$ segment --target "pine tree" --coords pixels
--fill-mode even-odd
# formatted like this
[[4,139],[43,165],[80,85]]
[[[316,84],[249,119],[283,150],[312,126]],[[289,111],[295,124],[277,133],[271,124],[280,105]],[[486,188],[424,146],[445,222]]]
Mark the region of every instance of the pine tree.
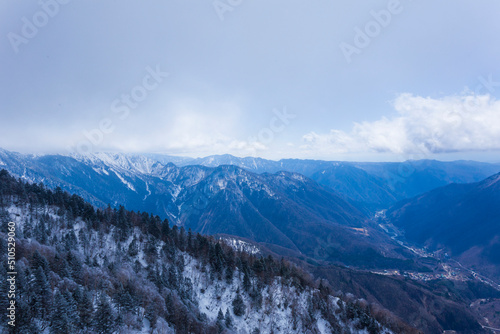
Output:
[[[0,298],[0,307],[2,311],[8,309],[6,308],[10,305],[8,299],[4,297],[7,296],[9,287],[8,285],[9,285],[6,279],[7,275],[7,267],[4,265],[0,265],[0,277],[2,277],[2,279],[0,279],[0,294],[3,298]],[[2,244],[6,243],[5,242],[4,238],[0,239],[0,243]],[[0,247],[2,252],[4,255],[3,247]]]
[[36,326],[34,322],[32,313],[30,308],[27,302],[22,298],[16,302],[16,326],[11,329],[10,333],[15,334],[35,334],[40,332],[40,329]]
[[193,234],[191,228],[188,229],[187,240],[187,251],[192,252],[193,250]]
[[97,333],[102,334],[109,334],[113,332],[114,328],[114,319],[112,310],[110,305],[105,295],[103,293],[100,297],[96,312],[94,318],[94,327]]
[[134,237],[131,242],[128,248],[128,255],[131,257],[136,257],[134,256],[138,255],[139,249],[136,237],[134,235]]
[[47,272],[50,270],[49,264],[46,258],[37,251],[39,250],[35,250],[34,254],[33,252],[32,268],[35,269],[36,269],[41,266],[44,271]]
[[[77,306],[78,312],[81,322],[81,328],[90,327],[92,322],[94,309],[91,293],[83,288],[78,290],[79,292],[75,294],[75,298],[77,302]],[[76,297],[78,293],[78,298]]]
[[30,215],[29,221],[24,225],[23,233],[25,238],[31,238],[33,235],[33,219]]
[[225,318],[225,325],[227,328],[231,328],[233,324],[233,320],[231,315],[230,314],[229,309],[230,308],[226,309]]
[[219,310],[216,323],[218,328],[218,333],[222,333],[222,332],[224,328],[224,321],[225,323],[224,315],[221,308]]
[[70,322],[71,326],[76,326],[81,323],[80,318],[78,312],[78,306],[76,301],[71,293],[67,290],[62,293],[62,294],[66,301],[67,305],[67,311],[68,319]]
[[51,295],[51,288],[44,271],[40,265],[36,270],[35,273],[34,287],[33,288],[35,295],[33,300],[34,304],[34,308],[38,317],[48,320],[48,317],[50,313],[52,304]]
[[69,251],[77,249],[78,243],[74,230],[72,230],[67,234],[66,234],[64,238],[65,242],[65,247],[66,251]]
[[[261,286],[256,287],[254,286],[249,294],[253,302],[253,305],[259,310],[262,305],[263,298],[262,295],[262,291],[263,287]],[[260,281],[259,284],[260,286]]]
[[66,300],[62,294],[58,291],[54,298],[54,310],[51,323],[50,332],[56,334],[70,333],[71,329],[70,322],[68,318],[68,305]]
[[70,269],[71,275],[75,281],[76,282],[80,284],[82,283],[83,274],[82,269],[82,263],[78,257],[71,251],[69,251],[67,257],[67,261],[69,265]]
[[234,270],[232,266],[230,265],[229,264],[226,268],[225,275],[226,282],[229,284],[231,284],[233,279],[234,274]]
[[151,327],[155,327],[154,326],[156,323],[159,316],[158,314],[158,310],[157,306],[153,303],[151,303],[147,305],[145,311],[145,318],[149,320]]
[[169,287],[172,289],[177,289],[178,287],[178,276],[176,268],[173,264],[169,268],[169,274],[168,279]]
[[165,242],[166,238],[170,235],[170,230],[169,223],[167,219],[166,219],[162,222],[161,229],[161,233],[163,238],[162,238]]
[[[174,314],[175,312],[175,307],[173,299],[172,293],[169,293],[166,297],[165,302],[165,306],[167,315],[170,316]],[[168,317],[167,318],[168,320]]]
[[235,298],[232,303],[233,309],[233,313],[237,316],[241,316],[245,313],[246,307],[239,291],[239,289]]
[[248,272],[248,270],[244,270],[243,285],[244,290],[247,292],[249,292],[251,287],[251,283],[250,278]]
[[118,211],[118,213],[114,215],[118,217],[117,218],[116,225],[119,230],[119,233],[120,241],[124,241],[126,238],[130,229],[130,223],[128,219],[127,220],[126,211],[125,209],[121,204]]
[[65,277],[71,278],[70,268],[68,263],[65,259],[60,257],[58,253],[56,253],[53,261],[52,262],[52,271],[56,272],[58,275],[64,278]]

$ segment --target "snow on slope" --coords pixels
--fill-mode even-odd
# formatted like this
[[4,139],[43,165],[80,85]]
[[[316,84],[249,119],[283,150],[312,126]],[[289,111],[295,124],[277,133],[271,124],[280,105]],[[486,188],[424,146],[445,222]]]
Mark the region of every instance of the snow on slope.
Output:
[[122,172],[146,175],[154,175],[159,169],[164,168],[162,164],[155,160],[142,155],[138,155],[118,153],[114,153],[98,152],[99,153],[76,154],[70,155],[77,160],[97,168],[102,167],[114,168]]
[[[220,309],[225,314],[228,309],[234,322],[229,333],[253,333],[257,328],[262,334],[279,333],[293,334],[304,333],[303,321],[309,316],[313,319],[311,332],[326,334],[332,332],[331,325],[318,310],[311,314],[309,309],[313,296],[318,290],[307,286],[300,290],[294,286],[283,281],[282,277],[277,276],[259,289],[262,295],[262,305],[258,308],[252,305],[250,297],[241,290],[243,285],[243,274],[237,267],[230,283],[223,279],[213,278],[210,265],[204,263],[185,252],[179,251],[177,256],[182,257],[185,264],[180,276],[192,286],[192,298],[198,306],[199,311],[205,314],[209,323],[215,323]],[[136,227],[124,243],[120,245],[116,244],[113,228],[107,232],[90,230],[84,227],[86,223],[80,219],[62,224],[67,218],[59,216],[56,209],[47,206],[37,208],[37,212],[32,214],[28,204],[23,207],[12,205],[6,209],[10,219],[16,222],[18,230],[18,238],[24,239],[25,223],[31,220],[32,228],[40,223],[35,215],[41,218],[45,213],[58,222],[53,227],[52,236],[60,240],[72,230],[78,239],[78,251],[84,256],[97,262],[98,266],[105,267],[109,264],[124,258],[121,250],[127,250],[133,240],[144,240],[139,252],[131,262],[137,261],[146,273],[148,266],[143,249],[149,241],[147,237]],[[128,333],[170,333],[174,331],[162,317],[155,323],[155,328],[151,328],[148,320],[143,318],[141,329],[128,328]],[[347,322],[335,312],[334,316],[339,326],[349,329],[349,333],[369,333],[365,330],[355,329],[358,318]],[[239,290],[247,311],[241,316],[235,316],[232,304]],[[336,297],[329,296],[328,301],[333,311],[346,307],[346,303]],[[111,279],[100,268],[90,269],[107,280]],[[124,264],[119,274],[127,276],[131,273]],[[161,240],[157,245],[158,255],[165,244]],[[380,333],[384,334],[392,333],[385,328]],[[86,239],[86,248],[82,244],[82,236]],[[236,239],[231,244],[242,245]],[[258,284],[252,276],[252,285]],[[28,237],[27,242],[33,242]],[[144,313],[144,308],[138,313]]]

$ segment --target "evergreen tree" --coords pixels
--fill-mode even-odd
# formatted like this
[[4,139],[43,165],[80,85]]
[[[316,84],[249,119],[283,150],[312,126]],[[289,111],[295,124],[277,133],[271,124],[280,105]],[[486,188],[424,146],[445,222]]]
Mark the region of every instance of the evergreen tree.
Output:
[[69,265],[71,276],[77,283],[81,284],[83,276],[82,263],[78,257],[71,251],[69,251],[67,257],[67,261]]
[[162,222],[161,229],[162,239],[165,241],[168,236],[169,238],[170,233],[170,229],[168,220],[166,219]]
[[230,308],[226,309],[225,318],[225,325],[227,328],[231,328],[233,324],[233,320],[231,315],[230,314],[229,309]]
[[158,317],[159,317],[158,312],[159,311],[155,303],[151,303],[147,305],[145,311],[145,318],[149,320],[151,327],[154,327],[155,323],[156,324]]
[[128,290],[127,288],[123,300],[123,306],[126,311],[134,313],[136,310],[136,305],[137,303]]
[[[256,287],[254,286],[249,294],[253,302],[253,305],[259,310],[262,305],[263,298],[262,296],[262,292],[263,286]],[[260,281],[259,284],[260,286]]]
[[119,230],[120,241],[124,241],[128,235],[131,226],[129,220],[127,219],[126,212],[125,208],[121,205],[120,206],[117,215],[116,221],[116,225]]
[[188,229],[187,240],[187,251],[192,252],[193,250],[193,234],[191,228]]
[[37,269],[38,267],[42,267],[42,269],[46,272],[47,272],[51,269],[50,268],[49,264],[46,258],[37,251],[39,250],[35,250],[35,251],[33,254],[32,267],[33,269]]
[[167,318],[171,316],[175,313],[175,307],[172,294],[170,293],[166,296],[165,303],[166,312],[168,316]]
[[225,320],[224,315],[221,308],[219,310],[216,322],[218,329],[218,333],[222,333],[222,332],[224,328],[224,324]]
[[243,285],[243,289],[247,292],[249,292],[251,287],[251,283],[250,278],[248,272],[248,270],[244,270]]
[[47,320],[51,310],[52,303],[51,296],[51,288],[44,271],[40,265],[35,271],[34,287],[33,288],[34,292],[35,292],[33,300],[34,304],[34,309],[36,312],[36,316]]
[[136,237],[134,236],[128,248],[128,254],[130,257],[134,257],[138,255],[139,249],[139,248]]
[[16,303],[16,326],[11,329],[10,333],[15,334],[36,334],[40,333],[40,329],[36,326],[33,320],[33,315],[29,306],[25,298],[20,298]]
[[33,218],[30,216],[29,220],[25,223],[23,232],[25,238],[31,238],[33,235],[33,227],[34,223],[33,222]]
[[[6,308],[10,305],[8,299],[4,296],[7,296],[9,288],[9,284],[7,280],[5,279],[9,276],[7,276],[7,266],[3,265],[3,262],[1,266],[0,264],[0,277],[3,279],[0,279],[0,294],[3,298],[0,298],[0,307],[2,311],[8,309]],[[5,243],[5,239],[0,239],[0,243]],[[1,250],[4,255],[5,253],[2,248]]]
[[74,249],[76,249],[78,245],[78,241],[74,232],[74,230],[71,230],[70,232],[66,234],[64,238],[65,242],[65,247],[66,251],[76,250]]
[[112,334],[115,326],[115,323],[112,310],[106,296],[103,293],[100,297],[96,312],[94,318],[94,327],[97,333],[102,334]]
[[56,252],[54,259],[52,263],[52,271],[56,272],[59,276],[71,278],[71,275],[69,265],[65,258],[61,258]]
[[225,275],[226,282],[229,284],[231,284],[233,279],[234,274],[234,270],[232,266],[230,265],[229,264],[226,268]]
[[75,294],[75,299],[77,302],[77,308],[80,319],[80,328],[90,327],[92,323],[94,308],[91,293],[83,288],[80,288]]
[[178,276],[176,268],[173,264],[169,268],[169,274],[168,279],[169,287],[172,289],[177,289],[178,287]]
[[245,313],[246,307],[239,291],[238,289],[237,294],[232,303],[233,309],[233,313],[237,316],[241,316]]
[[67,315],[71,325],[76,326],[81,323],[80,318],[78,311],[78,306],[76,301],[71,293],[67,290],[65,290],[62,294],[66,301],[67,305]]
[[66,300],[62,294],[58,291],[54,298],[54,310],[50,330],[51,333],[56,334],[71,333],[71,329],[70,322],[68,318],[68,305]]

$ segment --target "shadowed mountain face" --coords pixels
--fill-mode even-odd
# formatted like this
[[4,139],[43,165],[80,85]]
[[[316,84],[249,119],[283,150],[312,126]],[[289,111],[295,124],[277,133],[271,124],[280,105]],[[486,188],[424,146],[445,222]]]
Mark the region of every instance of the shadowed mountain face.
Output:
[[432,160],[420,160],[416,161],[369,163],[290,159],[275,161],[249,157],[239,158],[229,155],[219,155],[191,160],[184,160],[181,164],[195,164],[210,167],[214,167],[225,164],[235,165],[245,169],[259,173],[267,172],[288,171],[302,174],[334,190],[342,196],[358,203],[369,212],[387,208],[399,201],[451,183],[464,183],[477,182],[500,171],[500,165],[468,161],[443,162]]
[[[135,155],[125,154],[98,153],[72,157],[101,176],[108,172],[116,182],[111,189],[120,188],[125,195],[118,200],[107,201],[113,204],[122,203],[131,205],[136,209],[142,209],[144,202],[140,197],[147,199],[148,210],[156,212],[169,212],[157,204],[154,191],[150,194],[151,187],[169,188],[153,178],[165,176],[163,170],[172,163],[180,167],[196,166],[213,168],[224,165],[233,165],[254,173],[274,173],[285,171],[302,174],[322,185],[334,190],[336,194],[348,200],[366,213],[371,214],[378,210],[386,209],[400,200],[415,196],[451,183],[464,183],[477,182],[500,171],[500,165],[467,161],[444,162],[429,160],[409,161],[398,163],[368,163],[289,159],[276,161],[250,157],[240,158],[229,155],[221,155],[195,159],[154,154]],[[73,180],[67,180],[68,173],[67,169],[76,163],[65,156],[34,156],[18,154],[0,149],[0,164],[17,175],[38,181],[51,182],[53,176],[60,178],[60,182],[74,184]],[[84,195],[81,189],[74,187],[71,191]],[[129,198],[134,199],[129,203],[122,201]],[[107,185],[99,191],[107,192]],[[97,199],[87,198],[94,203]],[[93,171],[88,171],[87,175],[91,175]],[[57,167],[54,160],[59,160]],[[80,181],[85,182],[86,176]],[[155,204],[161,207],[155,209]]]
[[453,256],[459,258],[462,262],[481,269],[498,280],[500,275],[500,174],[496,174],[480,182],[471,184],[452,184],[399,203],[390,209],[387,213],[387,217],[392,224],[404,230],[406,239],[419,244],[425,245],[434,250],[444,248]]
[[[256,174],[235,166],[221,166],[213,168],[198,166],[177,167],[170,163],[166,165],[143,157],[116,155],[105,155],[75,158],[64,156],[24,156],[4,152],[1,158],[6,168],[15,175],[33,181],[42,182],[51,188],[60,187],[78,194],[100,207],[107,203],[125,205],[134,210],[148,211],[168,218],[173,222],[206,234],[222,233],[236,235],[281,248],[289,252],[351,264],[362,261],[363,252],[368,252],[378,258],[382,258],[379,244],[386,243],[389,239],[376,231],[368,232],[364,229],[367,216],[333,191],[300,174],[287,172]],[[369,259],[359,265],[370,263]]]
[[[413,162],[413,173],[407,173],[404,180],[393,179],[398,164],[343,163],[306,160],[284,160],[277,162],[263,159],[224,157],[226,162],[245,164],[245,168],[225,165],[210,167],[199,165],[176,166],[168,161],[170,157],[163,157],[162,162],[151,156],[103,153],[72,157],[56,155],[37,156],[25,155],[0,150],[0,164],[14,175],[33,182],[41,182],[52,188],[59,187],[80,195],[94,204],[102,207],[109,203],[113,206],[124,205],[133,210],[147,211],[197,231],[210,234],[220,233],[233,234],[260,242],[297,256],[307,255],[318,259],[362,267],[395,268],[408,268],[411,264],[398,262],[412,257],[395,250],[398,246],[367,221],[368,213],[382,203],[391,203],[400,197],[403,192],[419,191],[436,183],[465,178],[467,168],[476,163],[442,163],[430,161]],[[313,176],[324,185],[295,172],[276,172],[280,169],[294,169]],[[209,160],[190,162],[218,165],[218,156]],[[419,189],[401,186],[405,182],[411,185],[426,185]],[[269,170],[273,173],[257,174],[248,170]],[[425,179],[434,180],[427,182],[416,182]]]
[[[208,234],[220,234],[240,236],[258,242],[255,246],[280,256],[287,256],[309,266],[310,271],[333,282],[345,291],[383,305],[405,320],[429,333],[440,333],[445,329],[467,330],[476,333],[481,329],[466,307],[479,298],[490,298],[493,294],[482,294],[471,288],[468,282],[455,284],[449,280],[416,281],[397,275],[393,277],[369,273],[373,269],[398,269],[402,271],[431,273],[437,261],[425,262],[393,241],[368,219],[365,199],[375,202],[394,202],[403,192],[420,191],[437,183],[478,177],[482,172],[467,177],[467,163],[411,162],[415,167],[412,173],[406,172],[403,179],[393,177],[401,164],[383,164],[344,163],[289,160],[289,166],[313,176],[318,182],[298,173],[272,170],[260,174],[236,166],[222,165],[215,167],[196,165],[177,166],[169,162],[168,156],[161,161],[147,156],[116,154],[100,154],[84,156],[27,156],[0,150],[0,168],[6,168],[16,176],[32,182],[42,182],[51,188],[59,187],[80,195],[101,207],[109,203],[113,206],[124,205],[132,210],[146,211],[167,218],[174,223]],[[498,203],[498,179],[491,178],[489,182],[470,185],[449,185],[440,197],[446,199],[440,202],[435,197],[424,201],[426,210],[431,210],[436,202],[441,203],[430,216],[441,214],[445,205],[452,213],[468,199],[487,204],[480,210],[499,216],[489,208]],[[462,264],[464,255],[475,261],[484,258],[495,258],[495,248],[473,248],[456,251]],[[418,227],[413,230],[416,236],[422,231],[420,243],[441,247],[442,241],[438,240],[445,232],[438,232],[429,243],[426,235],[434,233],[430,222],[427,229]],[[408,217],[419,214],[423,217],[408,225],[418,224],[425,216],[422,207],[409,212]],[[388,217],[392,219],[391,213],[404,209],[402,205],[390,211]],[[470,227],[465,227],[457,237],[464,234],[468,236]],[[287,161],[281,161],[281,168],[286,169]],[[403,202],[410,207],[414,199]],[[348,265],[352,268],[338,267],[334,264]],[[275,163],[263,160],[261,164]],[[474,251],[481,254],[473,258]],[[415,198],[426,198],[427,194]],[[457,203],[455,196],[462,200]],[[359,203],[365,206],[360,210]]]

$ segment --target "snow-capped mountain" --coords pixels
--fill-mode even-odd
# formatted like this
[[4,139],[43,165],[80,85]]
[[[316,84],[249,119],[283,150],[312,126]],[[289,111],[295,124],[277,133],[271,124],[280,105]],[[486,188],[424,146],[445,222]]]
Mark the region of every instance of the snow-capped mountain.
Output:
[[[59,186],[73,193],[80,194],[102,209],[110,202],[114,208],[103,210],[99,218],[86,217],[88,209],[78,211],[79,202],[74,196],[66,206],[74,214],[80,212],[97,232],[98,243],[91,247],[96,251],[114,244],[110,237],[128,238],[131,229],[117,235],[108,230],[109,224],[125,223],[130,218],[134,226],[146,218],[147,223],[140,228],[143,234],[147,230],[156,235],[161,233],[160,218],[148,213],[158,214],[183,227],[224,238],[230,234],[244,236],[253,246],[243,244],[234,236],[229,237],[228,247],[234,251],[264,249],[269,253],[287,256],[311,265],[310,269],[348,291],[381,304],[409,322],[429,333],[441,333],[443,329],[477,329],[477,323],[463,305],[456,302],[461,290],[447,290],[451,297],[445,297],[437,287],[369,273],[370,269],[401,268],[408,270],[421,270],[420,264],[413,261],[412,255],[405,249],[396,244],[365,220],[365,215],[354,206],[331,190],[300,174],[287,172],[257,174],[234,166],[207,167],[198,165],[178,167],[171,163],[164,164],[128,157],[99,156],[85,159],[56,155],[36,156],[0,151],[1,167],[12,171],[18,177],[31,182],[39,180],[52,189]],[[149,214],[124,214],[122,204],[135,211],[140,210]],[[466,287],[464,294],[473,296],[482,291]],[[351,268],[338,267],[331,263],[349,264]],[[214,310],[222,304],[215,302],[209,310]],[[496,181],[492,179],[486,186],[494,186]],[[69,216],[65,215],[60,222],[67,222]],[[49,202],[61,196],[50,197]],[[123,213],[113,217],[112,212]],[[96,263],[104,265],[103,258]],[[129,249],[133,243],[127,239]],[[141,245],[151,244],[142,240]],[[34,187],[35,191],[40,192],[40,188]],[[364,270],[358,272],[352,267]]]
[[[178,167],[171,163],[164,165],[147,157],[117,154],[98,154],[73,157],[56,155],[30,156],[6,153],[13,158],[3,166],[15,175],[30,181],[42,182],[52,188],[59,187],[80,195],[100,207],[104,207],[109,203],[114,207],[123,205],[133,210],[146,211],[169,219],[172,223],[206,234],[227,234],[247,238],[267,245],[282,254],[304,255],[339,263],[372,266],[378,261],[364,261],[359,252],[372,252],[377,260],[386,257],[399,261],[404,258],[394,250],[400,248],[380,231],[365,225],[366,215],[333,191],[300,174],[287,172],[257,174],[236,166],[224,165],[214,168],[197,165]],[[360,239],[360,229],[366,231]]]
[[[172,163],[164,164],[150,157],[141,155],[100,153],[76,156],[48,155],[37,156],[14,153],[2,150],[0,156],[1,166],[13,174],[31,182],[41,182],[52,188],[58,187],[80,195],[87,200],[100,207],[105,207],[108,203],[115,207],[123,205],[133,210],[147,211],[168,219],[175,224],[208,234],[229,234],[247,238],[274,247],[276,252],[283,254],[306,255],[318,259],[359,266],[378,266],[381,262],[388,266],[395,266],[394,262],[405,259],[404,251],[377,228],[365,223],[367,216],[363,206],[359,207],[348,199],[347,192],[392,200],[383,182],[359,168],[347,163],[340,163],[296,160],[281,161],[278,168],[285,165],[308,172],[322,168],[330,167],[314,174],[316,178],[332,187],[324,187],[304,175],[293,172],[279,172],[258,174],[234,165],[220,165],[216,168],[197,165],[177,166]],[[222,161],[236,164],[237,158],[230,156],[214,157],[211,163],[215,165]],[[249,158],[245,163],[269,167],[273,162],[262,159]],[[365,259],[364,253],[374,254],[369,260]],[[343,194],[336,192],[332,188],[342,189]],[[389,265],[385,262],[384,258],[391,258]]]
[[438,187],[453,183],[462,183],[477,182],[500,171],[500,165],[470,161],[443,162],[431,160],[424,160],[387,163],[388,162],[374,163],[350,162],[294,159],[284,159],[277,161],[269,160],[253,157],[240,158],[229,155],[215,155],[182,162],[178,165],[195,164],[210,167],[215,167],[228,164],[237,166],[256,173],[286,171],[300,173],[334,190],[346,198],[359,203],[372,213],[381,209],[386,209],[398,201],[424,193]]
[[95,168],[97,172],[103,172],[113,170],[117,172],[131,175],[132,174],[155,175],[158,170],[163,168],[162,164],[156,160],[144,156],[127,154],[107,153],[102,152],[102,153],[87,154],[85,155],[77,154],[69,155],[77,160]]
[[[399,163],[369,163],[287,159],[276,161],[253,157],[240,158],[229,155],[218,155],[195,159],[157,154],[90,153],[83,155],[74,154],[68,156],[82,163],[86,166],[90,166],[99,174],[110,173],[132,191],[136,190],[143,197],[148,196],[150,189],[143,186],[149,177],[162,178],[165,174],[165,166],[172,164],[179,167],[200,166],[213,168],[225,165],[233,165],[254,173],[275,173],[281,171],[287,171],[305,175],[320,184],[332,189],[343,198],[357,203],[359,208],[370,214],[382,209],[387,209],[398,201],[418,195],[447,184],[477,182],[500,171],[500,165],[466,161],[442,162],[430,160],[410,161]],[[18,175],[40,181],[46,175],[33,175],[34,168],[22,169],[23,165],[30,161],[37,161],[44,156],[23,155],[1,150],[0,155],[0,167],[2,163]]]
[[[41,188],[17,182],[6,173],[0,171],[0,231],[2,252],[7,250],[6,222],[14,222],[16,229],[16,249],[19,255],[16,259],[16,333],[152,333],[157,334],[180,333],[319,333],[394,333],[389,327],[417,331],[394,318],[379,314],[376,319],[365,301],[334,295],[328,285],[314,283],[308,274],[290,263],[270,257],[259,257],[240,251],[234,251],[231,245],[199,234],[194,235],[151,216],[124,210],[95,210],[81,199],[64,192],[51,192]],[[2,279],[0,290],[6,292],[8,282]],[[7,309],[7,298],[1,298],[0,307]],[[7,321],[1,321],[0,330],[7,331]],[[6,277],[6,266],[0,266],[2,277]]]

